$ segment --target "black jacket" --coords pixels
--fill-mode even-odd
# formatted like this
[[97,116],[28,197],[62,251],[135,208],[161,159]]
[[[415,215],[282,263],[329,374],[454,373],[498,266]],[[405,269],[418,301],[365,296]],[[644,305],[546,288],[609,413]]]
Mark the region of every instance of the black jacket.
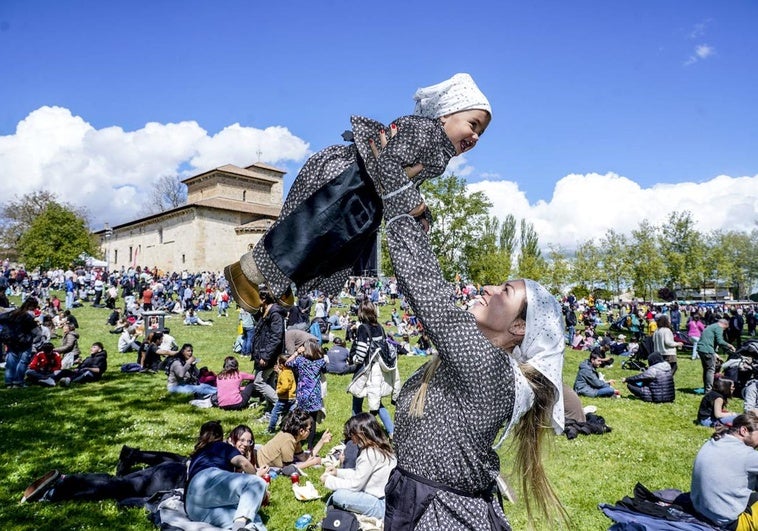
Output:
[[9,350],[19,354],[31,350],[36,337],[37,322],[29,313],[25,312],[18,314],[14,310],[0,315],[0,325],[5,329],[7,333],[1,334],[5,337],[4,341]]
[[252,349],[253,357],[256,362],[256,369],[258,366],[257,361],[263,360],[266,364],[266,368],[273,368],[278,356],[284,352],[284,336],[287,311],[276,303],[272,304],[267,313],[261,320],[256,327]]
[[79,367],[79,372],[82,372],[91,368],[98,368],[100,372],[91,372],[96,380],[100,380],[103,374],[107,369],[107,352],[103,350],[95,354],[91,355],[84,359]]
[[644,401],[658,403],[673,402],[675,398],[675,384],[669,364],[665,361],[654,365],[638,375],[626,378],[626,382],[629,390],[636,396]]

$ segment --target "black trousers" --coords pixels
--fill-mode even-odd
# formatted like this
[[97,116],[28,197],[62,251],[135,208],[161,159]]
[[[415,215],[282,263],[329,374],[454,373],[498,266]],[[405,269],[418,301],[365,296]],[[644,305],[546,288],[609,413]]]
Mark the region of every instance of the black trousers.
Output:
[[45,499],[52,501],[74,500],[87,501],[94,501],[111,499],[120,501],[129,498],[147,498],[160,491],[165,491],[180,488],[184,488],[186,480],[186,467],[183,463],[169,462],[140,470],[121,477],[95,473],[65,475],[49,492]]

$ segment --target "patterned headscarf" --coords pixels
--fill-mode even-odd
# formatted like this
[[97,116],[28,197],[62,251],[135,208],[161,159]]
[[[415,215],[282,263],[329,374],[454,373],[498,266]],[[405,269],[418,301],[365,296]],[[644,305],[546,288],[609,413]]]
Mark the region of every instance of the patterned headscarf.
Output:
[[525,335],[520,345],[515,347],[511,355],[515,377],[515,397],[514,410],[509,424],[494,448],[498,448],[503,442],[512,428],[533,404],[534,395],[525,377],[518,368],[518,363],[531,365],[541,373],[555,387],[555,399],[552,414],[552,425],[556,433],[561,434],[564,428],[564,412],[562,382],[562,371],[565,344],[563,315],[557,299],[536,281],[524,279],[527,295],[527,311]]
[[414,114],[429,118],[437,118],[461,111],[478,109],[483,110],[492,115],[490,103],[478,87],[470,75],[465,73],[458,73],[451,78],[435,85],[418,89],[414,96],[416,103]]

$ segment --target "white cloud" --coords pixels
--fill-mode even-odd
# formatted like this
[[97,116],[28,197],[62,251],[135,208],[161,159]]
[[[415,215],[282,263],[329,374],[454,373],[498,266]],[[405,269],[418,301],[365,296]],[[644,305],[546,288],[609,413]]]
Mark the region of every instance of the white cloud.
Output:
[[154,179],[167,175],[187,176],[229,163],[245,167],[258,159],[273,164],[302,160],[308,153],[308,144],[279,125],[258,129],[233,124],[211,136],[194,121],[164,124],[152,122],[135,131],[126,131],[116,126],[97,129],[65,108],[45,106],[33,111],[19,123],[14,134],[0,137],[0,171],[4,181],[14,184],[6,196],[21,195],[42,188],[53,192],[63,201],[86,207],[91,215],[93,226],[98,227],[107,221],[116,224],[135,218],[144,197]]
[[449,162],[447,167],[445,171],[447,173],[453,173],[459,177],[465,177],[471,175],[474,169],[473,166],[468,165],[465,155],[461,154],[452,158]]
[[700,60],[704,60],[716,54],[714,47],[707,44],[700,44],[695,47],[693,54],[685,61],[684,65],[688,66],[697,62]]
[[469,184],[468,191],[484,191],[493,203],[492,214],[502,219],[509,213],[533,223],[543,246],[552,243],[562,246],[565,250],[572,250],[580,243],[590,239],[600,239],[609,228],[628,235],[645,219],[655,224],[663,223],[671,212],[689,210],[696,221],[698,230],[705,232],[717,229],[751,231],[758,220],[758,176],[733,177],[722,175],[701,183],[687,182],[675,184],[659,184],[645,189],[630,179],[613,173],[603,175],[592,173],[583,175],[573,174],[564,177],[557,182],[550,200],[531,204],[515,182],[487,180]]

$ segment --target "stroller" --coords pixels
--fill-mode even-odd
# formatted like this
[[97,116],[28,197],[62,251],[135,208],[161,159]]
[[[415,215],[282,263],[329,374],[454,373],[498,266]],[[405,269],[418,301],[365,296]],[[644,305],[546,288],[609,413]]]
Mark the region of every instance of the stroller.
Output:
[[747,384],[749,380],[758,378],[758,340],[752,339],[747,341],[738,349],[734,352],[730,353],[727,360],[722,364],[721,369],[724,377],[733,381],[735,385],[734,396],[741,396],[742,391]]
[[649,356],[653,351],[653,342],[651,337],[645,336],[639,343],[639,348],[626,360],[622,364],[622,369],[640,371],[647,368],[647,360]]

